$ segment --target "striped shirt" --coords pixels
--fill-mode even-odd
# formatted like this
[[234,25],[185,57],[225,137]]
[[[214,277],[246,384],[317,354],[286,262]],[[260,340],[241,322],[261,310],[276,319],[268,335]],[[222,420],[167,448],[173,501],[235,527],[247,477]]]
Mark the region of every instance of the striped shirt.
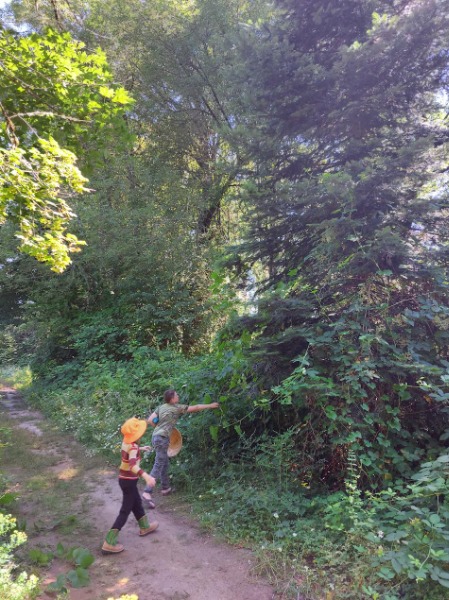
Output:
[[140,450],[138,444],[134,442],[130,444],[123,442],[121,448],[121,461],[119,475],[119,479],[137,480],[145,472],[140,467]]

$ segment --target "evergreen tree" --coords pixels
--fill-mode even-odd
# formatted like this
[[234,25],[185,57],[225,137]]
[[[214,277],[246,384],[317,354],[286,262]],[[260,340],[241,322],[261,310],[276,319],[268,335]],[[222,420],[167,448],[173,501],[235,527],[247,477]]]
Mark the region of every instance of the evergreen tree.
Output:
[[260,287],[270,292],[260,301],[258,314],[244,322],[259,332],[255,348],[265,385],[276,383],[280,412],[285,427],[295,418],[304,423],[297,443],[310,465],[319,475],[331,478],[341,476],[349,447],[357,451],[369,477],[380,483],[387,472],[405,473],[420,459],[431,454],[448,432],[448,278],[446,169],[448,131],[446,117],[448,2],[306,1],[279,0],[277,14],[242,43],[247,58],[243,77],[239,82],[250,99],[245,114],[247,125],[245,148],[253,157],[256,171],[247,185],[251,233],[239,250],[239,262],[262,264],[265,275]]

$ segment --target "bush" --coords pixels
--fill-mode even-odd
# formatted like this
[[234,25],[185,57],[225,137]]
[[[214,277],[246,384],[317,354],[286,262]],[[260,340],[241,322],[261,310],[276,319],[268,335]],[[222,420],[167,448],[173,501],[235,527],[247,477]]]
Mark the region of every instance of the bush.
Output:
[[36,597],[39,592],[37,576],[29,575],[24,571],[15,576],[16,565],[14,562],[13,553],[16,548],[26,542],[27,538],[25,533],[16,529],[16,519],[9,515],[0,512],[0,597],[4,600],[29,600]]
[[[362,492],[357,485],[359,473],[353,453],[350,453],[351,466],[346,483],[346,491],[330,495],[325,512],[325,524],[330,530],[338,533],[346,545],[354,549],[359,555],[359,559],[371,564],[379,586],[381,581],[396,587],[404,594],[411,593],[417,598],[447,598],[443,588],[449,588],[449,572],[447,568],[449,561],[449,506],[445,498],[449,482],[449,454],[443,454],[434,461],[424,463],[409,484],[399,484],[375,494]],[[372,598],[379,598],[375,583],[369,587]],[[421,596],[418,589],[424,585],[426,589],[426,596]]]

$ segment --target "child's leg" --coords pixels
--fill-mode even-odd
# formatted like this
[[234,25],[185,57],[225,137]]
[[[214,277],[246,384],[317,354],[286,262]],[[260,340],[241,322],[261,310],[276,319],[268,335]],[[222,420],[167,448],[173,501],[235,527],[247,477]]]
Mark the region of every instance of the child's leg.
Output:
[[137,521],[142,518],[146,514],[144,509],[143,506],[141,497],[137,486],[137,481],[134,489],[132,509],[133,514]]
[[161,486],[162,490],[166,490],[170,487],[169,472],[169,459],[167,454],[167,459],[163,466],[161,470],[161,477],[160,475]]
[[114,523],[111,529],[116,529],[120,531],[125,524],[133,508],[134,504],[134,489],[137,489],[137,480],[133,480],[119,479],[119,484],[123,494],[122,503],[119,514]]
[[118,543],[118,536],[121,529],[126,522],[133,507],[133,497],[132,486],[129,485],[129,481],[119,479],[119,484],[123,494],[122,503],[119,514],[112,527],[107,534],[102,546],[102,554],[113,554],[122,552],[124,549],[123,545]]
[[164,483],[167,481],[162,480],[163,475],[166,479],[168,476],[168,462],[169,460],[167,452],[169,444],[169,439],[161,436],[153,436],[152,444],[155,451],[155,461],[152,469],[151,474],[156,480],[161,481],[162,487],[164,487]]
[[145,507],[147,508],[154,509],[157,507],[156,506],[152,498],[152,494],[153,488],[150,486],[145,486],[144,490],[142,494],[142,498],[145,502]]
[[141,498],[138,489],[136,484],[134,502],[133,506],[132,511],[135,517],[138,522],[140,530],[139,535],[143,536],[147,535],[155,530],[158,526],[158,522],[154,521],[150,524],[147,516],[143,507]]

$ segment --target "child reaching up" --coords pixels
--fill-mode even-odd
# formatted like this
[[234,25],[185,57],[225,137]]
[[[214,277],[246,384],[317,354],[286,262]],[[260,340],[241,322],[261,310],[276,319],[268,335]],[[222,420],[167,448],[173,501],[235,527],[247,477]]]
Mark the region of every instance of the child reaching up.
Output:
[[[155,479],[140,468],[140,449],[138,443],[147,428],[147,421],[135,418],[131,418],[126,421],[121,428],[123,439],[121,450],[121,462],[119,474],[119,485],[123,494],[121,510],[106,537],[101,550],[103,554],[115,554],[123,551],[125,547],[117,542],[118,535],[132,511],[140,527],[139,536],[145,536],[157,529],[158,525],[157,521],[150,523],[143,507],[137,484],[140,476],[144,479],[147,485],[155,486]],[[143,450],[148,448],[143,446]]]
[[[147,420],[154,428],[152,439],[152,445],[155,452],[155,461],[150,475],[156,480],[160,480],[161,484],[161,491],[162,495],[166,495],[170,494],[172,490],[170,484],[168,473],[169,465],[169,458],[167,453],[170,435],[176,424],[179,417],[187,413],[193,413],[208,409],[215,409],[219,407],[219,402],[207,404],[187,405],[179,404],[179,397],[175,390],[170,389],[165,391],[164,396],[164,403],[160,406],[149,416]],[[154,484],[145,486],[143,498],[148,504],[150,508],[156,508],[151,496],[151,494]]]

